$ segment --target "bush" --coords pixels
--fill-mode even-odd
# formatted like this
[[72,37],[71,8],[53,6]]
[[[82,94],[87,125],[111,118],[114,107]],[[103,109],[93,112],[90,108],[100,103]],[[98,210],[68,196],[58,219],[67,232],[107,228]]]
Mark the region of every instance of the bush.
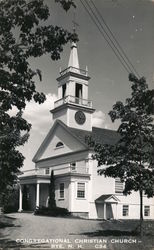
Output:
[[3,209],[1,210],[5,213],[13,213],[18,211],[18,207],[15,203],[15,205],[4,205]]
[[35,210],[34,214],[37,215],[41,215],[52,216],[56,217],[57,216],[66,216],[70,215],[69,211],[67,209],[59,207],[53,207],[52,209],[47,207],[39,207]]
[[5,213],[10,213],[17,212],[19,207],[19,194],[18,187],[17,185],[13,187],[14,188],[10,187],[8,188],[5,194],[2,194],[4,195],[0,197],[1,205],[2,207],[2,211]]

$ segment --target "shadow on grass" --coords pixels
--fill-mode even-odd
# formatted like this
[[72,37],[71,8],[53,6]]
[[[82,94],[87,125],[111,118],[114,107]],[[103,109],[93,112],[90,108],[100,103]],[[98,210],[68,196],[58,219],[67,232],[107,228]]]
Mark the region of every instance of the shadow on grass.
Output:
[[4,214],[4,217],[7,219],[9,219],[13,221],[14,220],[16,220],[16,218],[14,218],[10,216],[9,216],[6,214]]
[[3,222],[0,222],[0,230],[1,228],[10,227],[14,227],[16,225],[12,224]]
[[21,250],[23,247],[24,249],[26,248],[30,249],[28,248],[40,249],[40,248],[42,249],[44,247],[42,243],[42,245],[29,244],[25,244],[27,245],[20,243],[16,243],[18,242],[8,239],[0,239],[0,250],[1,248],[4,249]]
[[7,239],[0,239],[0,247],[3,249],[12,249],[16,250],[14,249],[18,250],[19,249],[20,250],[23,245],[18,243],[15,241]]
[[134,231],[129,231],[113,230],[98,230],[94,232],[88,232],[82,233],[79,235],[83,235],[91,237],[104,236],[138,236],[139,234],[138,232]]
[[8,249],[12,250],[10,249],[15,250],[20,250],[24,248],[25,250],[25,248],[30,249],[42,249],[47,246],[44,244],[25,244],[21,243],[8,239],[0,239],[0,249],[2,248],[3,250],[6,249],[6,250]]
[[13,218],[6,215],[2,215],[1,217],[0,215],[0,229],[4,228],[2,229],[9,227],[19,227],[19,225],[15,225],[14,223],[16,220],[16,218]]

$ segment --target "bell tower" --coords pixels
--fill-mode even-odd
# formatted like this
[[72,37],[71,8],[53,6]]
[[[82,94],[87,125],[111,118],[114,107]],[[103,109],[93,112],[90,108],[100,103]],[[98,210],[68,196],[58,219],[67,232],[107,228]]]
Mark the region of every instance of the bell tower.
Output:
[[88,72],[86,68],[86,70],[80,69],[79,64],[77,47],[76,43],[72,42],[71,47],[70,55],[68,65],[68,67],[60,72],[60,76],[57,78],[58,84],[58,100],[54,104],[54,108],[51,112],[54,120],[59,119],[63,121],[68,127],[71,127],[91,131],[92,129],[92,115],[95,110],[93,109],[91,100],[88,100],[88,86],[90,77],[88,76]]

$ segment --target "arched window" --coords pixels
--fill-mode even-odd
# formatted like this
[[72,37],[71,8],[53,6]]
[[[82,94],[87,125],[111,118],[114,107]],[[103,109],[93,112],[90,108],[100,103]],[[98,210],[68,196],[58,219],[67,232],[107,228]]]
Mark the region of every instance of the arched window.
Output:
[[56,144],[56,148],[63,147],[64,145],[61,141]]

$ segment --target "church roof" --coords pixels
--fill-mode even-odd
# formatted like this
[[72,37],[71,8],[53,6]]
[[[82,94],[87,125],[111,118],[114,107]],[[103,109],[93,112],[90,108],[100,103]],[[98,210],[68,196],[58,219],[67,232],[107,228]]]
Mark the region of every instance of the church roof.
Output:
[[97,197],[96,201],[104,201],[112,196],[112,194],[107,194],[105,195],[101,195],[98,199]]
[[53,133],[58,124],[61,126],[71,135],[84,146],[85,149],[88,149],[92,147],[89,144],[89,139],[90,139],[96,143],[103,145],[106,144],[114,145],[120,138],[120,136],[116,131],[112,130],[94,127],[93,126],[92,131],[88,131],[74,128],[69,127],[64,123],[61,120],[57,119],[45,138],[38,150],[33,158],[34,163],[35,162],[38,161],[40,157],[46,148],[49,143]]
[[79,139],[84,143],[88,144],[88,137],[89,137],[94,141],[97,143],[102,145],[107,144],[114,145],[120,138],[120,136],[116,131],[102,128],[94,127],[93,126],[92,131],[80,130],[81,129],[69,128],[69,130]]

